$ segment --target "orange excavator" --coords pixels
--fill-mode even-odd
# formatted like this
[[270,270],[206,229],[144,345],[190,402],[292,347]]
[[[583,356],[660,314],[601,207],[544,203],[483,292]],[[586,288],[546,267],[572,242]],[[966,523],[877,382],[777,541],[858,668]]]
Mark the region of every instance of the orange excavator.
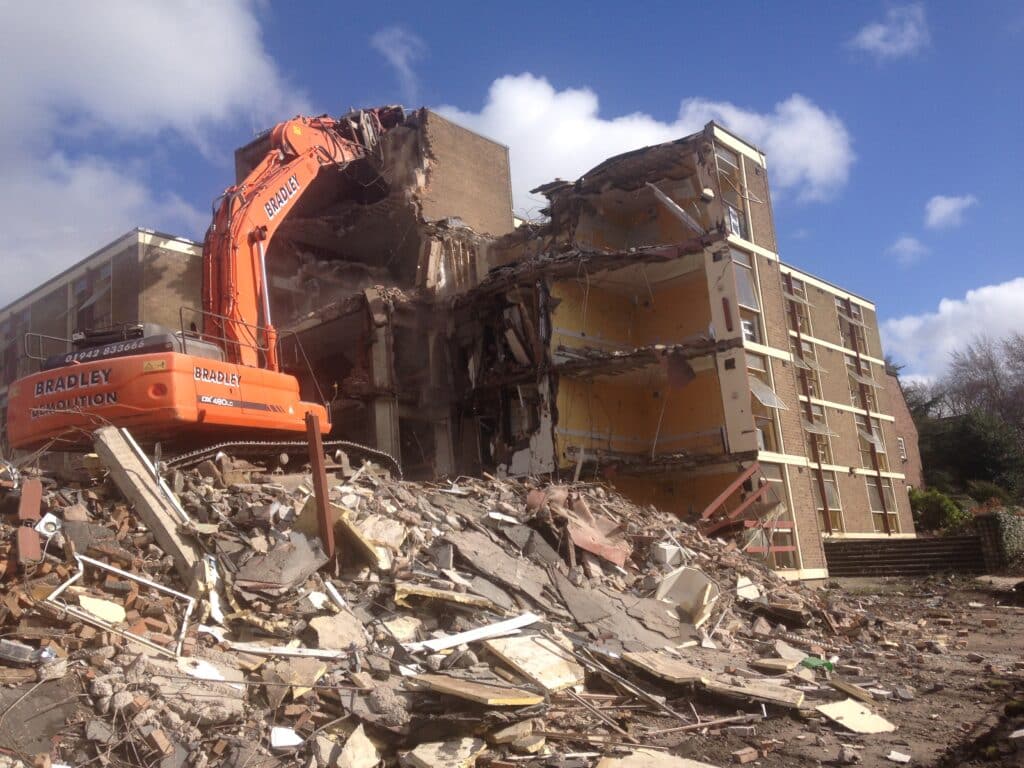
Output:
[[220,199],[203,245],[203,310],[182,310],[181,329],[138,324],[75,333],[71,351],[44,359],[39,372],[16,381],[8,392],[8,440],[14,449],[33,449],[45,446],[67,451],[92,449],[91,431],[103,423],[128,428],[137,439],[201,455],[215,447],[212,442],[227,439],[271,446],[272,440],[306,430],[306,414],[315,413],[325,434],[332,428],[325,404],[302,400],[298,378],[281,370],[279,336],[272,321],[266,257],[275,232],[303,198],[328,194],[339,173],[355,161],[371,160],[383,133],[405,120],[401,106],[357,111],[341,118],[299,117],[280,123],[269,132],[269,148],[240,184],[228,188]]

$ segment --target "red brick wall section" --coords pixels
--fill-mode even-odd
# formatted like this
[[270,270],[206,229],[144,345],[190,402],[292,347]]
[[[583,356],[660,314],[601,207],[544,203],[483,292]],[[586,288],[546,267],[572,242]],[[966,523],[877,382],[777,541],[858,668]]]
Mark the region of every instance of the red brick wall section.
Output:
[[425,150],[431,159],[426,189],[421,198],[423,215],[429,220],[457,216],[478,233],[504,234],[513,230],[511,189],[508,148],[455,124],[432,112],[426,111],[424,133]]
[[789,477],[792,500],[792,514],[796,524],[801,560],[800,566],[804,569],[816,569],[826,567],[820,527],[812,493],[811,482],[816,481],[812,471],[806,467],[786,466]]
[[891,463],[895,471],[905,473],[907,484],[915,488],[923,488],[923,468],[918,443],[918,434],[905,399],[898,377],[887,373],[885,379],[889,411],[896,419],[893,429],[894,436],[903,437],[908,460],[900,461],[897,445],[893,441]]
[[786,312],[786,304],[783,298],[781,277],[778,262],[762,256],[755,256],[762,304],[761,308],[766,340],[768,345],[783,350],[789,350],[788,331]]
[[769,194],[767,170],[746,156],[742,156],[745,171],[748,194],[747,200],[749,207],[753,233],[753,240],[756,244],[773,252],[777,252],[777,246],[772,212]]

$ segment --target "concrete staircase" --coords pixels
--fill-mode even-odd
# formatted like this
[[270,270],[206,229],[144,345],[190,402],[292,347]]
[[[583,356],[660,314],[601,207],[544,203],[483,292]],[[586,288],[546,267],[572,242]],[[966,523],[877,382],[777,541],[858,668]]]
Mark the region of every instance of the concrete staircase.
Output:
[[958,536],[956,537],[900,539],[842,539],[826,540],[824,545],[827,564],[830,576],[840,577],[873,576],[920,576],[939,572],[982,573],[986,570],[981,541],[978,536]]

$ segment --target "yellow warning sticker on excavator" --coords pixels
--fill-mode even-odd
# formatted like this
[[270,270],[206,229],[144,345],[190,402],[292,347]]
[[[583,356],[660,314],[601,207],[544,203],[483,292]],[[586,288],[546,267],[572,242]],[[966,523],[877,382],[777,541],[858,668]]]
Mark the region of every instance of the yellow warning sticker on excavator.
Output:
[[292,127],[293,133],[297,135],[301,135],[302,131],[300,126],[298,125],[293,125]]
[[143,371],[148,372],[163,370],[167,368],[167,360],[153,360],[144,362]]

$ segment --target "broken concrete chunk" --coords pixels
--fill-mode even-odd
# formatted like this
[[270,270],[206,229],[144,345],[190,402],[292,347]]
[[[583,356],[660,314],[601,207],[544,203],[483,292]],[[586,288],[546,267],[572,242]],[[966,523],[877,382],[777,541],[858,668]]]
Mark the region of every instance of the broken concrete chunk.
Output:
[[337,764],[337,759],[340,755],[342,750],[342,746],[333,740],[321,734],[317,734],[312,741],[312,753],[318,768],[334,768]]
[[107,744],[114,740],[114,732],[111,726],[102,720],[96,719],[92,719],[86,722],[85,733],[86,738],[90,741],[101,744]]
[[239,720],[243,718],[245,688],[241,671],[219,663],[218,667],[228,682],[195,679],[183,673],[175,661],[143,655],[148,683],[158,688],[166,705],[184,719],[200,725],[215,725]]
[[303,582],[327,562],[327,556],[323,551],[318,540],[311,540],[298,531],[292,531],[287,540],[280,541],[266,554],[258,554],[248,560],[238,571],[235,581],[237,587],[259,590],[268,590],[273,593],[289,591]]
[[774,649],[779,658],[799,663],[803,661],[808,655],[805,651],[795,648],[782,640],[776,640],[774,643]]
[[381,756],[377,748],[366,735],[361,723],[346,741],[339,756],[334,764],[335,768],[373,768],[379,763]]
[[186,584],[191,584],[195,577],[196,567],[200,560],[199,549],[179,533],[181,518],[173,503],[154,476],[148,461],[135,450],[120,429],[105,425],[94,432],[94,446],[117,487],[134,506],[135,511],[153,534],[163,551],[172,557],[178,574]]
[[534,722],[531,718],[511,724],[493,732],[487,736],[487,740],[494,744],[508,744],[524,737],[532,734],[534,730]]
[[318,648],[346,649],[353,646],[359,649],[365,648],[367,644],[366,632],[362,623],[350,612],[343,610],[335,614],[327,616],[320,616],[310,620],[309,625],[316,635]]
[[374,514],[358,522],[358,527],[364,538],[377,545],[384,546],[395,552],[399,552],[405,539],[407,532],[406,526],[398,520]]
[[471,738],[465,738],[457,740],[441,742],[424,743],[402,756],[401,760],[403,765],[409,768],[470,768],[476,764],[477,759],[486,749],[486,744],[482,740]]
[[413,616],[399,616],[381,623],[400,644],[412,643],[418,640],[422,631],[423,623],[421,620]]
[[508,745],[511,751],[517,754],[524,755],[538,754],[544,747],[546,743],[546,739],[544,735],[539,733],[534,733],[515,740]]

